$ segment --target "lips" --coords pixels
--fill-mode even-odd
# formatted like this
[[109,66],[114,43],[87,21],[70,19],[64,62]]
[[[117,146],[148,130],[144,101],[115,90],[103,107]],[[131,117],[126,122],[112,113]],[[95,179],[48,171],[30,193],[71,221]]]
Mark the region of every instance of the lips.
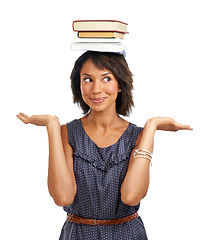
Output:
[[94,103],[98,103],[96,104],[101,103],[106,99],[106,98],[107,97],[104,97],[100,98],[91,98],[91,101]]

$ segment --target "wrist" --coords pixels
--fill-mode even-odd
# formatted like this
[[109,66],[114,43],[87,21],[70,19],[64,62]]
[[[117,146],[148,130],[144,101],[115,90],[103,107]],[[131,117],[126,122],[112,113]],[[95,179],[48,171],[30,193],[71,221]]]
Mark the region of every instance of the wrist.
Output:
[[49,129],[53,128],[60,128],[60,124],[58,120],[52,117],[48,122],[46,126],[48,131]]
[[155,133],[155,132],[157,129],[157,122],[156,118],[152,118],[150,119],[146,122],[146,123],[144,127],[145,130],[150,131]]

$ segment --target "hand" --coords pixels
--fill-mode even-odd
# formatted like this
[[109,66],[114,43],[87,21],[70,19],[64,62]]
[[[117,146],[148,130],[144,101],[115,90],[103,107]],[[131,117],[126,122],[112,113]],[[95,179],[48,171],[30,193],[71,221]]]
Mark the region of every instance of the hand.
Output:
[[155,126],[156,130],[172,131],[185,130],[192,130],[194,129],[190,127],[192,126],[186,125],[185,125],[178,123],[173,119],[168,117],[156,117],[151,119],[150,120],[149,118],[148,123],[153,123]]
[[16,115],[20,120],[26,124],[31,123],[29,124],[33,124],[37,126],[48,126],[49,123],[54,122],[60,124],[59,122],[59,118],[58,117],[54,115],[55,116],[47,115],[33,115],[30,117],[27,115],[23,113],[20,113]]

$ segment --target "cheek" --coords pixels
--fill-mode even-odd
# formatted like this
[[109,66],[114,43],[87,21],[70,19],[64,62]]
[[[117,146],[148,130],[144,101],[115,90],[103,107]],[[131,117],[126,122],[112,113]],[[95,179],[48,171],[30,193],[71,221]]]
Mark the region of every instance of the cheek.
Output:
[[107,88],[107,92],[110,94],[115,94],[115,96],[118,92],[118,86],[112,85]]
[[88,104],[87,101],[90,91],[90,89],[84,85],[80,85],[80,87],[82,98],[86,104]]
[[88,88],[86,87],[82,84],[80,86],[81,93],[82,95],[86,95],[88,92]]

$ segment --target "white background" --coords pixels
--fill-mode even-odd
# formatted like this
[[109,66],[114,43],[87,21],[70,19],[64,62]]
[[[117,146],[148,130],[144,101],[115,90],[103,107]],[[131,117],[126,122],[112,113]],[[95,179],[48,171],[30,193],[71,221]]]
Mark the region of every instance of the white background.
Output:
[[61,208],[56,206],[50,196],[47,189],[48,141],[46,128],[32,125],[24,125],[15,115],[21,111],[29,115],[38,114],[54,114],[58,116],[62,124],[82,116],[81,110],[72,102],[69,77],[75,60],[82,53],[70,51],[70,44],[76,35],[72,29],[72,20],[87,19],[112,19],[127,22],[129,33],[126,37],[127,45],[127,61],[134,75],[134,99],[136,107],[128,120],[143,127],[147,119],[156,116],[169,116],[184,124],[190,124],[195,131],[168,132],[158,131],[155,136],[155,145],[150,187],[147,195],[142,202],[139,213],[144,220],[149,240],[197,239],[202,240],[206,239],[205,224],[205,217],[206,213],[205,204],[206,199],[205,188],[206,179],[205,174],[206,162],[205,151],[205,126],[206,34],[206,10],[205,1],[196,0],[150,1],[91,1],[17,0],[19,1],[5,0],[0,2],[0,83],[1,121],[0,128],[1,140],[0,163],[0,185],[1,195],[0,212],[1,224],[0,239],[15,239],[28,240],[45,239],[54,240],[58,239],[66,215]]

